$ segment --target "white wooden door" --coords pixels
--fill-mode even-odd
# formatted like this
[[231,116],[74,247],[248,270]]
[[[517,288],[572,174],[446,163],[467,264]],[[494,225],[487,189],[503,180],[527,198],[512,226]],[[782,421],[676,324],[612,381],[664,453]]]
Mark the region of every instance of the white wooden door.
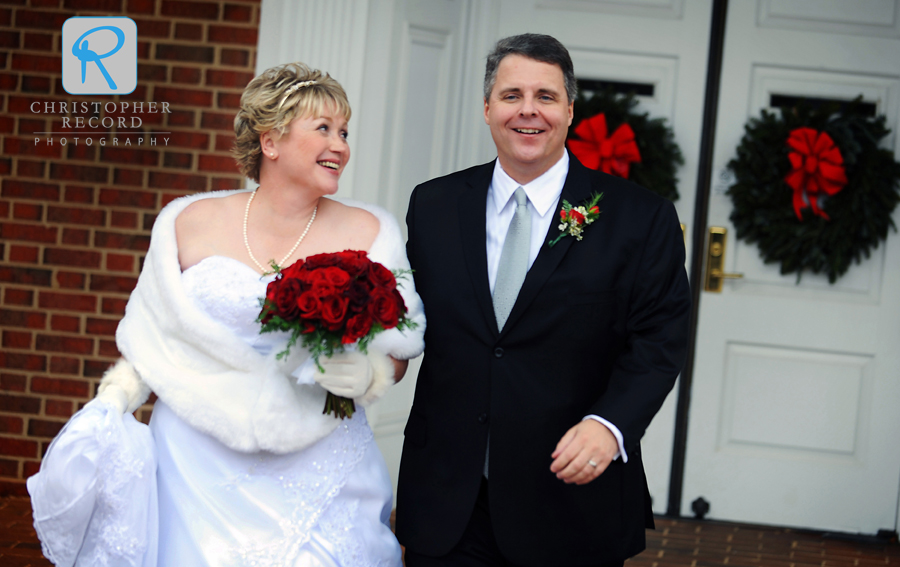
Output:
[[724,271],[745,273],[745,279],[726,281],[723,292],[701,294],[689,427],[682,514],[691,516],[691,502],[701,496],[711,504],[708,518],[866,533],[897,528],[898,486],[900,482],[900,239],[896,232],[861,265],[856,265],[832,286],[824,277],[805,275],[798,285],[794,276],[781,276],[776,265],[763,265],[754,246],[736,242],[728,219],[732,204],[724,192],[730,181],[724,170],[742,136],[746,120],[768,106],[772,94],[850,99],[861,93],[888,117],[888,126],[897,131],[900,100],[900,14],[896,1],[736,0],[729,2],[714,161],[718,180],[712,191],[708,224],[729,228]]
[[[653,96],[639,96],[639,111],[667,120],[684,155],[685,163],[678,173],[680,198],[676,203],[677,212],[689,235],[693,227],[693,215],[697,178],[712,5],[709,0],[597,1],[543,0],[539,1],[503,0],[500,4],[497,38],[528,32],[549,34],[560,40],[571,53],[577,78],[653,85]],[[655,418],[642,441],[642,453],[655,513],[666,513],[672,456],[677,385]]]

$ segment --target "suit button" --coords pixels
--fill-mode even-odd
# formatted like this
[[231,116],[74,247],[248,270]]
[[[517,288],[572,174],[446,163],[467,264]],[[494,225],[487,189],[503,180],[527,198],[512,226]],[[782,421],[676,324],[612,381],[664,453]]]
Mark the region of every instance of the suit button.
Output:
[[478,422],[482,424],[486,423],[488,420],[488,416],[486,413],[482,413],[482,414],[478,416]]
[[502,348],[498,347],[494,349],[494,353],[495,357],[500,358],[502,358],[504,354],[504,350]]

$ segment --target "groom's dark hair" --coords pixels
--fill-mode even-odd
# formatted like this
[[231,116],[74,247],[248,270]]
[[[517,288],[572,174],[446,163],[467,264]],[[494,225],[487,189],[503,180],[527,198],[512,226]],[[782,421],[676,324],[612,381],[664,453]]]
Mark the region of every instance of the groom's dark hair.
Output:
[[558,40],[548,35],[528,33],[509,37],[499,40],[493,50],[487,57],[484,85],[484,100],[490,100],[490,95],[495,83],[500,62],[508,55],[521,55],[534,60],[556,65],[562,70],[569,103],[573,102],[577,93],[577,85],[574,73],[573,63],[567,50]]

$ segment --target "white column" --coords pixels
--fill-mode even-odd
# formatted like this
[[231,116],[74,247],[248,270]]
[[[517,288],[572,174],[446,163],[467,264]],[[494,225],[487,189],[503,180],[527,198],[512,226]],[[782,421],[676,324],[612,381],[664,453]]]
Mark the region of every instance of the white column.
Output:
[[[347,93],[351,108],[358,110],[361,106],[369,0],[264,0],[262,4],[257,63],[257,74],[275,65],[291,62],[300,61],[310,66],[327,72],[341,84]],[[354,197],[354,162],[352,158],[342,176],[340,195],[346,197]]]

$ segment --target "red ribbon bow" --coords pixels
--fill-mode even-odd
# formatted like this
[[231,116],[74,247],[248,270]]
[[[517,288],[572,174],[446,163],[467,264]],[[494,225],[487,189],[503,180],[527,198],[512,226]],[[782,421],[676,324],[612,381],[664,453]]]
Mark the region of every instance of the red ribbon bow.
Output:
[[827,220],[831,218],[817,206],[819,190],[830,196],[840,192],[847,183],[842,155],[828,134],[807,127],[792,130],[786,144],[795,150],[787,154],[793,169],[785,178],[785,182],[794,190],[793,205],[796,216],[802,221],[801,210],[809,204],[815,214]]
[[579,123],[574,132],[580,139],[569,139],[568,144],[570,149],[577,158],[587,167],[616,175],[628,179],[631,162],[641,162],[640,152],[635,142],[635,136],[631,127],[626,123],[619,126],[611,136],[607,137],[607,127],[605,114],[601,113]]

